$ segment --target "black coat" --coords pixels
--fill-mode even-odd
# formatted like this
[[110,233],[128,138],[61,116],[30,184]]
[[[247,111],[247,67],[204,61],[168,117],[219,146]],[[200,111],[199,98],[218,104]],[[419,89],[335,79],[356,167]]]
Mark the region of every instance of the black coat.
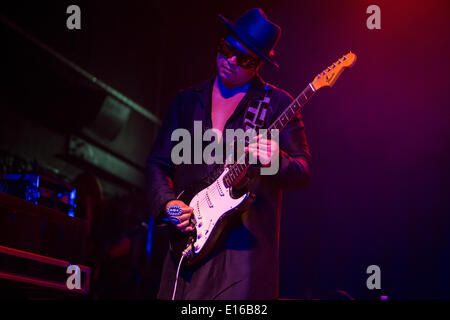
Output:
[[[305,186],[310,178],[311,159],[301,116],[297,114],[280,133],[279,141],[280,151],[280,169],[276,175],[256,175],[247,186],[256,197],[250,208],[240,216],[239,221],[228,234],[225,241],[220,245],[206,262],[194,270],[181,269],[177,287],[176,299],[276,299],[278,295],[278,269],[279,238],[281,211],[282,189],[297,189]],[[186,164],[174,165],[171,160],[171,149],[177,142],[171,142],[172,130],[183,127],[193,134],[193,121],[202,121],[203,131],[212,127],[211,114],[212,87],[215,79],[179,92],[172,101],[147,162],[147,193],[154,217],[161,216],[167,202],[176,198],[178,193],[191,184],[206,176],[214,169],[214,165],[198,164]],[[227,122],[224,129],[232,129],[243,128],[244,117],[249,101],[264,98],[264,81],[257,75],[252,81],[248,91]],[[158,299],[171,299],[178,263],[169,251],[164,264]],[[269,126],[292,101],[292,97],[283,90],[273,87],[271,100],[266,117],[265,127]]]

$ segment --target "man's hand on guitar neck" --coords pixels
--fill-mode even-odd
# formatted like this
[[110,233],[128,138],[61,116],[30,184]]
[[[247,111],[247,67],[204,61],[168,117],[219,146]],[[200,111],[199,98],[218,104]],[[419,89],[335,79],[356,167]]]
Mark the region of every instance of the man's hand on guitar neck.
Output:
[[278,157],[280,152],[278,142],[274,140],[264,138],[261,134],[253,138],[254,142],[250,143],[247,147],[245,147],[244,151],[249,153],[254,159],[258,159],[263,167],[269,167],[272,163]]
[[194,226],[192,224],[191,226],[191,221],[190,219],[193,212],[193,208],[190,207],[180,200],[172,200],[167,203],[165,208],[167,213],[167,209],[171,206],[179,206],[181,209],[181,215],[175,217],[181,222],[179,223],[175,223],[175,222],[171,220],[171,221],[179,231],[187,232],[192,231]]

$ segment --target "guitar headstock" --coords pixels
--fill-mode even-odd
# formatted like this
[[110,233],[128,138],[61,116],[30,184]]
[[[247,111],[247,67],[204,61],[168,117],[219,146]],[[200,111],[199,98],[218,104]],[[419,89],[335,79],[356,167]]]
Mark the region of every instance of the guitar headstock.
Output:
[[350,51],[349,53],[345,55],[316,76],[312,83],[313,86],[316,91],[323,87],[327,86],[332,87],[338,78],[345,68],[351,67],[355,64],[356,60],[356,55]]

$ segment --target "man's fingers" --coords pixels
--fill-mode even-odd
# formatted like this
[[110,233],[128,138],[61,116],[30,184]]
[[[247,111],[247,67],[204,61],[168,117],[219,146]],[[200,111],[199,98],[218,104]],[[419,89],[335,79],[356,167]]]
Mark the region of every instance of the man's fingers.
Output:
[[250,145],[246,148],[251,149],[259,149],[261,150],[270,149],[272,145],[268,144],[270,145],[261,145],[253,144],[255,145]]
[[271,145],[274,143],[270,140],[264,139],[258,142],[253,142],[247,145],[250,147],[251,146],[257,147],[255,146],[262,145]]
[[169,207],[173,206],[177,206],[181,208],[182,209],[182,213],[187,213],[190,209],[191,213],[193,209],[183,202],[184,201],[178,200],[173,200],[169,202],[168,202],[166,206],[166,210]]
[[265,138],[260,138],[257,143],[258,144],[259,144],[262,145],[260,144],[268,145],[272,143],[272,140],[269,140]]
[[255,156],[254,153],[259,154],[261,156],[269,156],[271,154],[271,150],[270,146],[267,148],[261,148],[253,147],[249,147],[247,151]]
[[186,228],[189,224],[190,223],[188,219],[187,221],[185,221],[175,226],[177,227],[177,228],[181,230],[182,229]]
[[191,213],[193,212],[193,208],[188,206],[184,206],[186,207],[182,207],[182,214]]
[[253,137],[253,140],[259,141],[262,137],[264,135],[260,134],[258,135]]
[[252,151],[252,156],[256,159],[261,158],[264,156],[260,153],[257,152],[259,151]]
[[[180,223],[176,224],[176,226],[180,226],[181,225],[185,222],[188,221],[188,223],[191,215],[190,213],[185,213],[187,214],[183,214],[179,216],[174,216],[170,218],[176,219],[180,221]],[[174,223],[176,223],[175,221]]]
[[180,221],[180,223],[175,226],[180,230],[185,228],[190,224],[190,220],[191,214],[189,213],[185,214],[181,214],[183,215],[177,217]]
[[180,216],[176,218],[179,218],[180,222],[181,220],[182,222],[190,219],[191,215],[190,213],[185,213],[187,214],[183,214]]
[[271,161],[271,157],[266,153],[258,152],[259,151],[254,151],[252,154],[254,158],[260,159],[259,160],[260,162],[263,167],[266,167],[270,165]]

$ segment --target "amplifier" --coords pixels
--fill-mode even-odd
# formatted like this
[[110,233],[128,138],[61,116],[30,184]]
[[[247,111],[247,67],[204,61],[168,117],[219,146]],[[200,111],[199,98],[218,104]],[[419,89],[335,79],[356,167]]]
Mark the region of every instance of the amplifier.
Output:
[[[35,287],[41,287],[65,291],[75,294],[87,295],[89,291],[90,279],[90,268],[83,265],[76,265],[77,273],[67,269],[71,266],[69,261],[62,260],[16,249],[3,246],[0,246],[0,278],[8,280],[14,283],[20,282]],[[78,286],[73,286],[72,278],[68,277],[79,277]]]
[[38,205],[14,196],[0,192],[0,245],[24,251],[82,264],[84,261],[86,244],[88,233],[88,223],[86,219],[75,217],[71,217],[61,211],[49,208],[42,205]]
[[6,174],[0,174],[0,192],[7,193],[31,202],[35,204],[40,204],[66,213],[73,218],[74,214],[76,192],[75,188],[59,180],[44,175],[32,174],[16,174],[8,173]]

